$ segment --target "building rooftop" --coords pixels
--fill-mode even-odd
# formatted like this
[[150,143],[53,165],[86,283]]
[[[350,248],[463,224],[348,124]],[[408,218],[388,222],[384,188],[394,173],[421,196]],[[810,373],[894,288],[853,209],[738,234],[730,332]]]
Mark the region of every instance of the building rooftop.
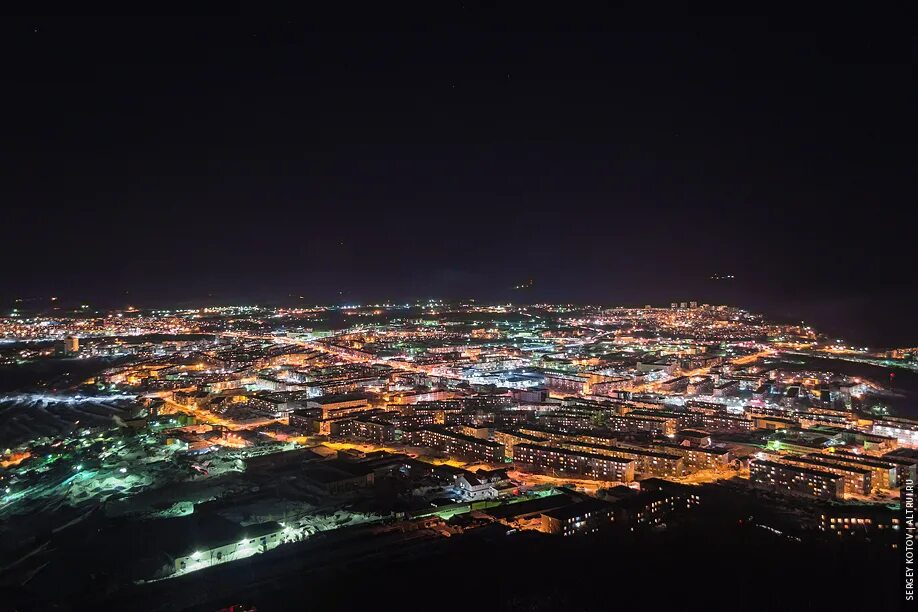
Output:
[[771,467],[784,470],[832,479],[840,479],[844,477],[825,471],[816,469],[806,468],[786,463],[757,459],[750,462],[750,466],[759,465],[767,467]]
[[543,512],[543,514],[557,520],[562,521],[579,518],[588,513],[604,511],[610,511],[615,507],[611,503],[598,499],[588,499],[581,502],[568,505]]
[[367,394],[359,393],[347,393],[345,394],[339,394],[322,396],[310,399],[310,403],[316,403],[320,405],[357,401],[370,399]]

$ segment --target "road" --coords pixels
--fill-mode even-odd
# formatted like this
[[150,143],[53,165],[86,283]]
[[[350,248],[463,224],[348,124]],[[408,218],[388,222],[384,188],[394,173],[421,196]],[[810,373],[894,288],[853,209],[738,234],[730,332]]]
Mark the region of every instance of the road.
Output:
[[274,423],[284,423],[284,418],[266,418],[253,421],[248,421],[244,423],[239,423],[222,417],[206,409],[188,406],[176,403],[169,397],[173,391],[163,391],[148,395],[148,397],[157,397],[163,400],[165,405],[160,414],[173,414],[179,412],[190,413],[200,422],[212,425],[218,425],[234,431],[253,429]]
[[[676,376],[661,380],[631,386],[628,390],[632,392],[651,392],[659,390],[661,385],[669,381],[678,376],[693,377],[709,375],[713,366],[696,369],[679,373]],[[754,362],[759,359],[774,355],[775,351],[768,349],[749,355],[746,355],[729,360],[727,363],[734,365],[745,365]]]
[[531,487],[544,485],[559,486],[571,486],[595,494],[599,489],[610,488],[619,485],[626,484],[618,481],[611,481],[591,480],[574,477],[557,477],[540,474],[534,474],[513,469],[507,472],[512,481]]

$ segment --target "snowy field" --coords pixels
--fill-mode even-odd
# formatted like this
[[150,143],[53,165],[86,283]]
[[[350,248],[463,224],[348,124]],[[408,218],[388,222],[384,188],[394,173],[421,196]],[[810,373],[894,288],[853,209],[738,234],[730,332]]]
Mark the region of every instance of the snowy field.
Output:
[[107,427],[117,424],[118,419],[130,418],[137,407],[134,396],[128,395],[97,397],[90,398],[84,397],[30,393],[26,394],[0,395],[0,448],[11,448],[33,439],[60,435],[86,428]]

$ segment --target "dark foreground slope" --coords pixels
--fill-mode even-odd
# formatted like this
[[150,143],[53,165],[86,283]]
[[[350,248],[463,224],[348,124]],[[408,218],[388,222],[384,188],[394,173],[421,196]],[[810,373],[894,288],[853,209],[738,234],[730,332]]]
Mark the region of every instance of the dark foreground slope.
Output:
[[41,601],[6,592],[4,600],[14,610],[217,610],[238,603],[260,610],[557,610],[664,609],[670,607],[713,610],[832,609],[837,610],[896,609],[900,600],[896,552],[862,544],[799,542],[778,536],[756,527],[739,525],[714,530],[701,522],[634,538],[605,536],[566,539],[531,533],[504,535],[502,529],[486,527],[451,539],[433,535],[375,536],[357,531],[281,548],[259,556],[174,579],[112,591],[89,584],[79,596],[60,601],[52,591]]

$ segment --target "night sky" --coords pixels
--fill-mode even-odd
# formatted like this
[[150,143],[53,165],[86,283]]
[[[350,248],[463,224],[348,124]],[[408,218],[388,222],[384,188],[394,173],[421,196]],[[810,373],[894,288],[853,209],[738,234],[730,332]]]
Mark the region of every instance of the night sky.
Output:
[[[282,301],[350,303],[421,298],[662,304],[675,300],[724,301],[792,318],[804,318],[851,337],[884,344],[918,343],[915,255],[914,111],[916,103],[910,42],[861,15],[766,18],[635,18],[613,12],[537,13],[445,3],[431,12],[399,14],[390,7],[347,15],[118,19],[13,19],[2,22],[3,166],[2,299],[51,296],[110,305]],[[531,279],[532,289],[512,290]]]

